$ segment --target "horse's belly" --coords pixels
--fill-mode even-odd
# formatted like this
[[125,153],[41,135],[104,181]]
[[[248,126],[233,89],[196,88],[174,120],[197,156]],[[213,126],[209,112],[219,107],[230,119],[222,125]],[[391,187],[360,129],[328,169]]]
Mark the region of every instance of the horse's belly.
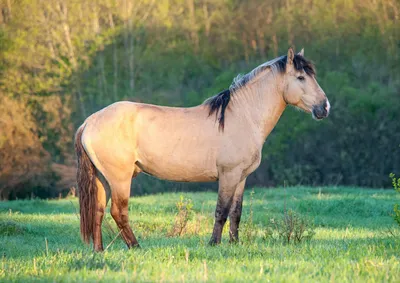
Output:
[[137,152],[138,152],[137,166],[146,173],[162,179],[173,181],[194,182],[204,182],[217,180],[218,174],[216,163],[216,155],[214,151],[211,147],[204,146],[204,144],[188,145],[188,143],[175,145],[175,143],[168,143],[166,139],[159,139],[164,141],[163,143],[158,142],[142,144],[138,148]]
[[164,180],[187,182],[204,182],[215,181],[218,179],[218,175],[216,167],[211,164],[208,164],[200,162],[191,162],[190,158],[184,158],[180,160],[176,160],[176,158],[161,158],[149,159],[139,160],[136,165],[144,172],[148,174]]

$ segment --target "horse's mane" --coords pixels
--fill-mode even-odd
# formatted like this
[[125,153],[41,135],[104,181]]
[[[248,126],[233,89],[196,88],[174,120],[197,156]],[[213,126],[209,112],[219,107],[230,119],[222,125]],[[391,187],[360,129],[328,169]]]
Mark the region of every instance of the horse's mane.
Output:
[[[287,56],[285,55],[267,62],[257,67],[250,72],[244,75],[238,75],[233,81],[230,87],[216,95],[207,99],[203,104],[209,105],[209,116],[216,112],[216,116],[220,111],[220,115],[218,119],[219,123],[219,129],[222,130],[224,129],[225,116],[225,111],[230,101],[231,96],[237,91],[248,84],[250,81],[263,71],[269,68],[275,69],[280,73],[286,73],[286,68]],[[299,71],[303,71],[307,74],[311,76],[316,74],[315,68],[312,62],[306,59],[300,54],[296,54],[293,60],[294,68]]]

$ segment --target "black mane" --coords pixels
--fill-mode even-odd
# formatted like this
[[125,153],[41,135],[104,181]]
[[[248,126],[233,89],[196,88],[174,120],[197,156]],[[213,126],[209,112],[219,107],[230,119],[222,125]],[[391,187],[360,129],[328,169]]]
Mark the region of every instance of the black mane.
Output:
[[221,130],[225,129],[224,128],[225,110],[230,101],[231,95],[231,90],[227,89],[212,97],[204,102],[210,107],[209,116],[210,116],[215,112],[217,116],[218,114],[219,108],[220,110],[220,117],[218,118],[219,124],[219,129]]
[[[218,111],[220,114],[218,119],[219,125],[219,129],[223,131],[224,129],[225,115],[225,111],[230,101],[231,95],[238,90],[246,85],[257,75],[268,68],[275,67],[279,73],[286,73],[286,68],[287,56],[285,55],[264,63],[245,75],[239,77],[234,80],[229,89],[222,91],[218,94],[206,100],[204,104],[208,105],[210,109],[209,112],[210,117],[214,112],[218,118]],[[308,75],[313,77],[316,73],[315,68],[312,62],[306,59],[302,56],[297,53],[294,57],[293,62],[294,68],[298,71],[304,71]]]

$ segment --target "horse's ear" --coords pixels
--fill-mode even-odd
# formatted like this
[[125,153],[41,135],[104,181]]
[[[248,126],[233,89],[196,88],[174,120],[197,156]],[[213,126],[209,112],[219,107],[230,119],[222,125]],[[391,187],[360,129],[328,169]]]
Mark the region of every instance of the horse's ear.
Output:
[[302,48],[300,52],[297,54],[299,55],[303,57],[304,57],[304,48]]
[[286,66],[286,72],[288,72],[292,71],[293,67],[293,63],[294,55],[295,57],[294,51],[292,47],[291,46],[288,50]]

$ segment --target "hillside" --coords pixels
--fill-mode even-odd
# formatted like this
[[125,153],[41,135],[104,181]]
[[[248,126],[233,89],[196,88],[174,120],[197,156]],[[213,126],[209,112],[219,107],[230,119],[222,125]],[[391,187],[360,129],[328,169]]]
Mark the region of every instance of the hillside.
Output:
[[[248,180],[249,184],[261,186],[296,185],[342,185],[366,187],[390,187],[389,174],[400,172],[399,144],[400,138],[399,108],[400,80],[400,2],[396,0],[288,0],[284,1],[268,0],[156,0],[107,0],[91,1],[61,0],[49,1],[27,0],[2,0],[1,4],[0,24],[0,199],[13,199],[33,196],[46,197],[57,197],[60,192],[66,195],[74,180],[54,169],[64,165],[74,169],[73,135],[76,129],[90,114],[116,101],[127,100],[173,106],[193,106],[229,87],[234,77],[278,56],[286,54],[288,46],[294,45],[298,51],[305,47],[305,57],[314,61],[317,69],[317,79],[329,98],[332,108],[329,118],[317,124],[309,115],[288,108],[265,144],[261,166]],[[133,184],[134,192],[145,193],[185,190],[204,190],[206,186],[173,184],[142,177]]]

